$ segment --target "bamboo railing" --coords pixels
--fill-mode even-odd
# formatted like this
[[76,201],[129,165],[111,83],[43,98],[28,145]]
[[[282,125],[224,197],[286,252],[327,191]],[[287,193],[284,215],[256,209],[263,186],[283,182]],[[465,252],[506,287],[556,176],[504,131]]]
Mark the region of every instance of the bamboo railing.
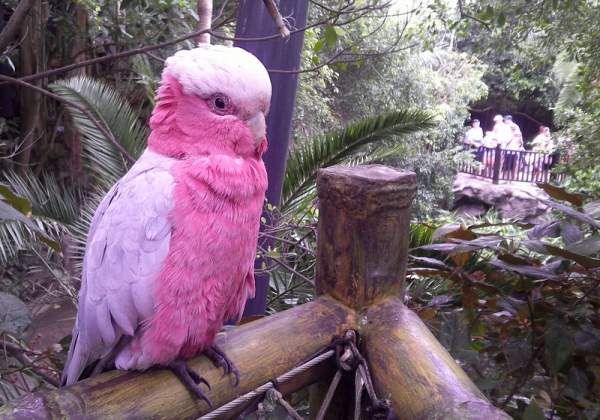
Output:
[[[355,168],[333,167],[320,171],[318,182],[320,209],[316,285],[318,296],[315,301],[226,331],[218,336],[217,342],[239,368],[241,375],[239,386],[233,388],[230,377],[225,377],[202,355],[190,363],[213,387],[206,393],[216,408],[287,372],[330,343],[333,337],[351,329],[358,331],[361,351],[366,357],[378,394],[390,400],[394,413],[401,419],[506,419],[511,418],[491,405],[417,316],[403,304],[409,229],[410,205],[416,190],[415,174],[376,165]],[[144,373],[112,371],[61,389],[40,391],[13,401],[0,409],[0,417],[6,419],[145,419],[193,419],[210,411],[205,403],[192,396],[169,370],[154,369]],[[279,391],[285,394],[332,377],[334,365],[329,359],[287,382],[279,384]],[[343,399],[344,405],[353,406],[352,400]]]

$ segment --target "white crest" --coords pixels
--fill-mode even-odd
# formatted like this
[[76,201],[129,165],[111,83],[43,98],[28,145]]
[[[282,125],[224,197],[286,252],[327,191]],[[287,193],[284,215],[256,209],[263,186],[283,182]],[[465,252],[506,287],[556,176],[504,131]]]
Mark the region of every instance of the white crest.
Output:
[[223,93],[230,97],[236,105],[251,111],[258,107],[268,108],[271,96],[271,84],[267,71],[260,61],[252,54],[240,48],[205,44],[190,50],[181,50],[166,60],[166,66],[163,72],[163,78],[167,75],[172,75],[180,82],[185,93],[205,97],[218,93]]

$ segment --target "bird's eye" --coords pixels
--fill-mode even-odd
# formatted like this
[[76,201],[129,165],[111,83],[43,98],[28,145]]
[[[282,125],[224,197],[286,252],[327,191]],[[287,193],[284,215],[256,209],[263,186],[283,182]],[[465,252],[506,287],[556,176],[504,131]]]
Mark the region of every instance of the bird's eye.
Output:
[[229,98],[226,95],[218,93],[220,94],[215,94],[210,97],[208,102],[213,111],[214,112],[220,115],[224,115],[230,113],[231,113],[231,103]]
[[224,99],[219,97],[215,99],[215,106],[219,109],[223,109],[223,111],[226,107],[226,104]]

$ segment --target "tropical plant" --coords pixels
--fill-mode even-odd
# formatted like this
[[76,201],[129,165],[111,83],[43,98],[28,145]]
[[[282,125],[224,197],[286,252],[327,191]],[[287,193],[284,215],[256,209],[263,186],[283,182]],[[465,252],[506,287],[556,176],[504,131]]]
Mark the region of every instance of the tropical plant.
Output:
[[[57,94],[75,104],[89,111],[112,135],[122,146],[132,159],[137,159],[146,145],[146,140],[149,133],[147,126],[141,123],[138,116],[125,99],[117,90],[104,82],[83,76],[54,82],[50,87]],[[94,178],[94,182],[106,188],[112,186],[130,167],[131,163],[106,137],[98,127],[96,122],[91,120],[78,109],[68,104],[67,108],[77,129],[81,133],[83,140],[82,156],[86,168]]]
[[554,211],[554,217],[535,225],[510,221],[455,223],[438,227],[432,238],[436,243],[412,250],[410,273],[414,289],[418,291],[420,282],[435,293],[414,295],[409,291],[410,303],[429,324],[478,385],[496,404],[521,418],[569,418],[596,419],[600,413],[600,392],[597,386],[600,369],[600,327],[597,314],[600,298],[600,201],[585,202],[583,196],[544,183],[541,187],[554,198],[546,202]]
[[[383,114],[370,118],[366,118],[350,125],[343,129],[304,141],[294,147],[288,157],[284,181],[281,207],[284,212],[304,207],[314,198],[317,173],[320,168],[342,163],[350,165],[380,161],[393,156],[398,150],[398,144],[390,143],[390,138],[413,133],[430,128],[435,126],[432,116],[426,112],[414,110],[401,110]],[[402,140],[396,140],[399,144]]]

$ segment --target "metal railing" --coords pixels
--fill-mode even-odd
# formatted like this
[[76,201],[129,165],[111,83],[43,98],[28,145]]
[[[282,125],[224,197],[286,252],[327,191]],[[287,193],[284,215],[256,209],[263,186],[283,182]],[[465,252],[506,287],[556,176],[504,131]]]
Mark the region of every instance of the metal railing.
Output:
[[551,154],[522,150],[516,150],[502,149],[499,145],[494,148],[479,146],[464,145],[466,150],[471,150],[474,156],[473,161],[459,163],[458,171],[490,179],[497,185],[500,181],[514,181],[534,183],[552,181],[558,183],[563,183],[566,174],[558,172],[554,169],[559,162],[560,157],[557,151]]

